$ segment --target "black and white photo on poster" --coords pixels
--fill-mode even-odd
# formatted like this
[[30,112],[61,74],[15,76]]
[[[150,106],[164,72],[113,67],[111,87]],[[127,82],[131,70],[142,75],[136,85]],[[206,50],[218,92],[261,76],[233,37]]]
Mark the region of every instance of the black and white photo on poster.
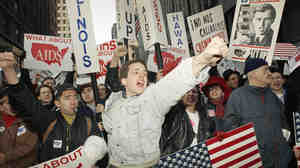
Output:
[[283,8],[284,8],[285,0],[238,0],[236,8],[235,13],[232,31],[230,41],[230,52],[233,60],[240,61],[245,61],[248,56],[255,57],[263,58],[270,64],[271,64],[276,42],[280,24]]

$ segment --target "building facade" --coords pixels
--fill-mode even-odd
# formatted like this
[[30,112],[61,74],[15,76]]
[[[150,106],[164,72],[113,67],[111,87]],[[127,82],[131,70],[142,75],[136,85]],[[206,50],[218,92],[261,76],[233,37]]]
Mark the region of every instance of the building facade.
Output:
[[24,33],[40,34],[47,35],[56,35],[56,0],[29,0],[31,1],[23,0],[8,0],[6,1],[0,1],[0,34],[8,39],[17,45],[23,48],[24,38]]
[[57,4],[56,8],[57,16],[56,20],[57,22],[57,35],[61,37],[70,38],[71,38],[70,24],[69,23],[67,7],[66,0],[57,0]]

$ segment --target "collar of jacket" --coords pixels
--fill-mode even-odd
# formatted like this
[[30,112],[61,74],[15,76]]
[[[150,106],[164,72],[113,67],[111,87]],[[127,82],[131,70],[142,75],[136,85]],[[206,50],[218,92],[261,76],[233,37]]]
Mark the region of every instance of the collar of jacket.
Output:
[[263,94],[269,91],[270,89],[270,87],[260,87],[248,85],[245,86],[245,87],[252,92],[258,94],[262,94],[263,92]]

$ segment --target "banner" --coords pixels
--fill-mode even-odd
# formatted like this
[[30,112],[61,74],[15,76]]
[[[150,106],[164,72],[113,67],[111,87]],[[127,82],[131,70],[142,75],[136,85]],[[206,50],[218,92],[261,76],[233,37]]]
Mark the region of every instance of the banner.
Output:
[[92,165],[86,160],[88,160],[84,155],[83,150],[82,152],[82,147],[77,148],[79,149],[74,150],[74,151],[60,157],[53,159],[49,161],[44,162],[40,164],[30,167],[28,168],[92,168]]
[[[100,83],[103,84],[105,83],[105,79],[107,71],[107,65],[111,62],[113,55],[114,51],[117,47],[117,42],[116,40],[112,40],[108,42],[107,42],[97,45],[97,50],[98,54],[97,54],[99,61],[98,59],[99,65],[99,71],[101,71],[96,74],[97,83],[100,84]],[[79,85],[80,85],[92,82],[91,81],[90,76],[86,75],[80,75],[77,79],[76,83]]]
[[[186,58],[187,57],[183,57],[183,55],[186,55],[186,50],[175,48],[170,47],[168,48],[163,48],[161,49],[161,53],[163,60],[163,62],[164,72],[168,72],[178,65],[181,61],[182,60]],[[158,69],[157,62],[154,50],[151,50],[148,57],[147,66],[148,70],[154,72],[158,72]]]
[[135,24],[135,2],[131,0],[116,0],[117,20],[117,32],[118,36],[117,37],[119,42],[123,38],[135,40],[136,39]]
[[211,41],[212,37],[218,36],[228,42],[228,40],[225,21],[224,18],[224,14],[223,9],[221,5],[215,7],[196,14],[189,17],[187,17],[188,24],[193,44],[193,47],[195,55],[198,55],[204,51],[204,50]]
[[186,29],[183,14],[182,12],[177,12],[175,13],[171,13],[167,14],[167,18],[171,42],[172,47],[177,48],[183,49],[186,51],[187,51],[185,56],[190,57],[189,47],[188,43]]
[[68,13],[71,31],[76,64],[78,74],[85,74],[90,73],[99,72],[98,62],[97,59],[96,44],[92,17],[91,13],[90,2],[89,0],[67,0]]
[[277,37],[279,29],[282,14],[285,2],[285,0],[238,0],[237,2],[232,30],[230,41],[230,54],[233,60],[240,61],[245,61],[248,56],[255,57],[263,58],[271,65]]
[[138,0],[137,2],[137,6],[139,18],[139,23],[141,28],[143,39],[144,46],[147,51],[150,47],[154,45],[154,43],[159,43],[165,46],[169,46],[168,45],[165,26],[161,8],[160,1],[158,0]]
[[24,48],[26,52],[26,56],[24,62],[24,68],[29,69],[34,69],[54,71],[73,71],[73,64],[71,59],[72,49],[72,44],[71,46],[72,40],[69,38],[65,38],[53,36],[48,36],[32,34],[24,34]]

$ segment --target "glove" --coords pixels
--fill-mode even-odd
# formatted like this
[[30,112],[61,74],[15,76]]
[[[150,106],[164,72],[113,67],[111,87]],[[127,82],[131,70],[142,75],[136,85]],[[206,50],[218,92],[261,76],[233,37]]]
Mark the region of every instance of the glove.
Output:
[[214,134],[214,136],[219,140],[217,141],[221,141],[226,138],[225,136],[225,132],[221,131],[216,131]]

